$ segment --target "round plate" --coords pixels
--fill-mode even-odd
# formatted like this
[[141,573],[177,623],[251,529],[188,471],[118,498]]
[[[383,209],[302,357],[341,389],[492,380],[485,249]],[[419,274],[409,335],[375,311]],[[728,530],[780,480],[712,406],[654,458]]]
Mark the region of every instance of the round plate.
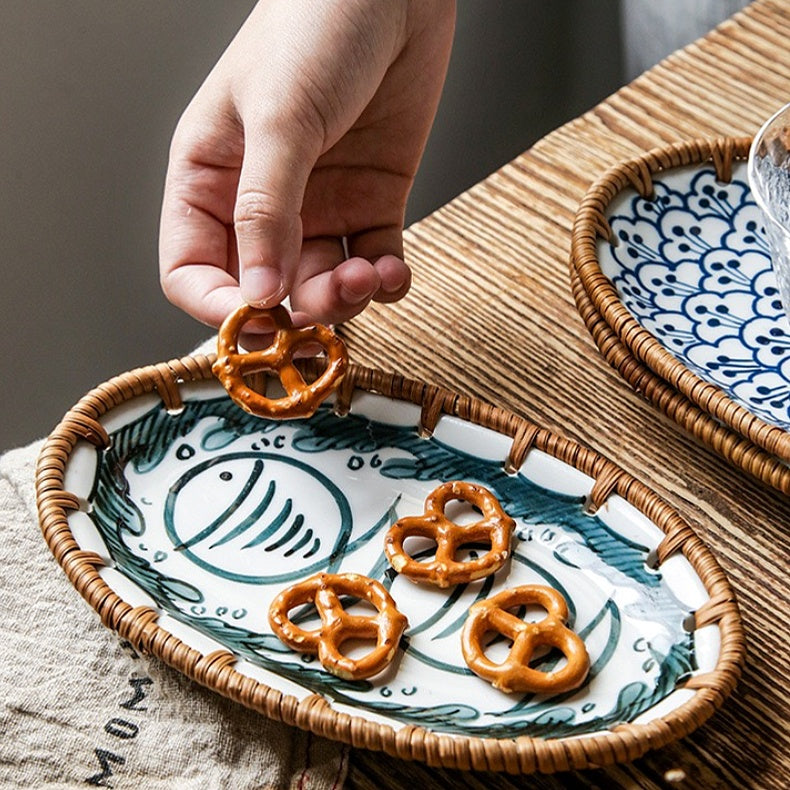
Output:
[[[654,151],[640,159],[618,166],[591,188],[577,216],[572,256],[579,277],[602,317],[634,355],[699,407],[780,459],[790,462],[790,327],[781,305],[762,220],[747,183],[745,161],[730,161],[725,176],[714,152],[726,150],[727,140],[716,143],[697,142]],[[748,154],[748,140],[729,141],[729,154],[737,158]],[[605,231],[607,238],[598,239],[586,230]]]
[[580,315],[603,357],[630,385],[639,394],[688,431],[697,439],[713,449],[733,465],[785,494],[790,494],[790,465],[771,455],[709,415],[635,358],[600,315],[572,265],[570,273],[572,292]]
[[[189,359],[127,374],[92,392],[65,417],[42,451],[38,480],[41,524],[47,540],[72,581],[112,628],[201,682],[264,713],[353,744],[448,766],[516,771],[555,770],[629,759],[698,727],[733,688],[742,660],[742,634],[731,590],[715,560],[680,517],[637,481],[598,455],[491,406],[432,387],[353,366],[334,409],[325,405],[309,420],[268,421],[243,413],[210,378],[210,360]],[[584,639],[592,663],[589,677],[580,689],[556,696],[501,693],[471,673],[460,655],[460,631],[471,603],[525,583],[548,584],[563,594],[571,611],[569,626]],[[327,673],[313,657],[291,652],[273,635],[266,619],[270,602],[280,590],[318,571],[361,573],[381,581],[410,621],[392,667],[368,681],[346,681]],[[489,488],[516,522],[510,562],[494,576],[445,590],[415,584],[393,572],[383,555],[384,534],[399,516],[422,514],[425,497],[445,480],[467,480]],[[535,666],[546,671],[563,659],[551,654],[535,656]],[[504,657],[507,645],[491,643],[488,655]],[[417,556],[431,556],[431,546],[414,546]],[[466,547],[469,558],[486,547]],[[311,610],[299,614],[309,624]]]

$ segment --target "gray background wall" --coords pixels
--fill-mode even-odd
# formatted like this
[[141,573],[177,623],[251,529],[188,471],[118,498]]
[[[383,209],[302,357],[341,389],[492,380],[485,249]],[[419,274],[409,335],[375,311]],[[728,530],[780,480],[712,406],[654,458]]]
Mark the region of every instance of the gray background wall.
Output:
[[[131,367],[185,354],[210,331],[169,305],[159,291],[156,254],[159,203],[170,135],[180,113],[253,5],[252,0],[112,0],[4,0],[0,6],[0,290],[0,407],[0,451],[46,434],[75,400],[96,384]],[[529,147],[536,139],[613,92],[624,80],[617,0],[557,0],[550,2],[503,0],[461,0],[455,47],[439,115],[409,207],[409,222],[417,220]]]

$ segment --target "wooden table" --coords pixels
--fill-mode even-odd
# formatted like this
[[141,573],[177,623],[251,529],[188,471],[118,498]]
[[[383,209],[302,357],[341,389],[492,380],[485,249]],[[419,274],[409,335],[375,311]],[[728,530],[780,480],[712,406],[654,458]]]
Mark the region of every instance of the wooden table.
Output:
[[359,750],[350,751],[349,788],[456,787],[787,788],[790,759],[789,633],[790,499],[737,471],[637,396],[601,358],[576,310],[569,285],[568,262],[573,217],[589,184],[613,164],[662,144],[699,137],[752,135],[763,120],[790,99],[790,1],[758,0],[704,38],[678,52],[582,116],[551,133],[518,158],[407,231],[407,255],[416,275],[410,296],[395,306],[375,306],[345,328],[354,360],[441,385],[501,405],[552,430],[593,447],[649,485],[685,517],[717,555],[738,595],[748,642],[747,664],[741,683],[720,712],[690,737],[629,764],[593,771],[527,778],[437,769]]

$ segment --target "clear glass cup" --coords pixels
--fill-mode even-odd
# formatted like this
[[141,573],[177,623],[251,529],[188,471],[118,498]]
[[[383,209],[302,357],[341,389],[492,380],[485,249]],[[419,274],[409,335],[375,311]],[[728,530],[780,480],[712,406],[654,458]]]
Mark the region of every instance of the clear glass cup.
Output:
[[778,283],[783,308],[790,321],[790,104],[787,104],[766,121],[755,137],[750,150],[748,165],[748,176],[752,194],[763,215],[766,231],[770,246],[773,267]]

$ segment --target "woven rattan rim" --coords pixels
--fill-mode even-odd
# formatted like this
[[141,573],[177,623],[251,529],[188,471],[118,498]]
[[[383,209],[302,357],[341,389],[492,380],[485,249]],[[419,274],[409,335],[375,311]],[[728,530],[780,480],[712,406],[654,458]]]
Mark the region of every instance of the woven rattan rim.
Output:
[[235,656],[225,649],[203,655],[157,625],[158,611],[144,606],[133,607],[118,596],[98,574],[104,562],[97,554],[80,549],[69,528],[67,513],[80,507],[79,498],[63,489],[66,464],[77,442],[85,439],[100,448],[108,446],[109,438],[98,418],[115,407],[145,393],[157,392],[168,410],[181,407],[181,383],[212,379],[210,356],[194,356],[137,369],[115,377],[86,394],[65,416],[43,445],[37,465],[36,484],[40,524],[48,546],[74,586],[99,615],[103,623],[145,653],[152,654],[194,680],[269,717],[351,745],[437,766],[514,773],[550,772],[599,766],[631,760],[688,734],[703,724],[731,693],[741,673],[745,652],[740,616],[729,581],[709,550],[677,513],[647,487],[597,453],[539,427],[503,409],[431,385],[351,364],[336,400],[336,412],[347,412],[357,389],[421,405],[421,430],[430,435],[442,414],[448,414],[514,437],[505,466],[516,471],[534,446],[596,479],[587,504],[591,511],[601,506],[610,494],[617,493],[641,511],[665,533],[654,554],[657,565],[679,550],[684,554],[702,580],[710,598],[694,615],[696,628],[717,623],[722,644],[715,670],[689,678],[683,686],[696,692],[691,699],[663,717],[646,724],[623,724],[603,733],[560,739],[531,738],[493,739],[448,736],[411,725],[398,729],[334,710],[324,698],[316,693],[301,701],[234,671]]
[[720,181],[731,180],[733,160],[747,159],[752,138],[725,138],[713,140],[691,140],[653,149],[640,157],[615,165],[589,188],[578,209],[573,228],[571,247],[571,259],[583,287],[598,313],[634,356],[673,388],[704,411],[777,458],[790,462],[790,432],[769,424],[733,401],[715,385],[700,378],[675,357],[647,330],[640,325],[623,304],[613,285],[600,269],[596,249],[597,239],[601,237],[610,241],[614,238],[605,213],[614,197],[627,188],[634,188],[641,196],[649,199],[653,193],[652,175],[666,170],[693,164],[712,163]]
[[783,493],[790,494],[790,466],[754,444],[748,439],[734,432],[702,410],[637,360],[600,315],[585,289],[575,269],[571,267],[570,276],[572,291],[579,313],[603,357],[625,380],[636,391],[678,424],[733,465]]

